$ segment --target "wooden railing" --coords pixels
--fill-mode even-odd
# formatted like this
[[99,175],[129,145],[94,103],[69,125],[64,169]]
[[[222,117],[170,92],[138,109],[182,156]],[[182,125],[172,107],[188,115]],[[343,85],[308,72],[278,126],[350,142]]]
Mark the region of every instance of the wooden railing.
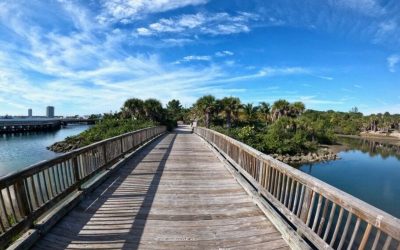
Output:
[[35,221],[58,202],[74,191],[80,189],[81,185],[99,172],[108,168],[119,160],[121,156],[136,148],[145,142],[166,131],[165,126],[159,126],[138,130],[95,143],[62,155],[53,159],[41,162],[14,174],[0,178],[0,247],[4,246],[14,239],[21,233],[31,227]]
[[219,151],[259,193],[269,203],[281,214],[282,218],[288,221],[302,237],[306,239],[319,249],[400,249],[400,220],[383,211],[364,202],[342,191],[279,161],[227,136],[209,129],[198,127],[193,131],[202,137]]

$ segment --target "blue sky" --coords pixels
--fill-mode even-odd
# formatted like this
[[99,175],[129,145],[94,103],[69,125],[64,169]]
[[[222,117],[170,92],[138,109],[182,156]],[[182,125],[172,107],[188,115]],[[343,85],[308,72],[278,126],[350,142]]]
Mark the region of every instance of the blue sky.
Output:
[[146,98],[155,97],[164,103],[173,98],[178,98],[188,108],[200,95],[211,94],[219,97],[226,96],[238,96],[245,102],[257,103],[261,101],[272,102],[283,97],[290,101],[303,101],[308,108],[320,110],[331,109],[345,111],[356,105],[363,113],[383,112],[400,113],[400,2],[396,0],[381,1],[375,0],[306,0],[302,1],[282,0],[112,0],[89,1],[0,0],[0,114],[25,114],[31,107],[36,115],[44,114],[46,105],[55,105],[57,114],[65,115],[98,113],[119,110],[124,100],[130,97]]

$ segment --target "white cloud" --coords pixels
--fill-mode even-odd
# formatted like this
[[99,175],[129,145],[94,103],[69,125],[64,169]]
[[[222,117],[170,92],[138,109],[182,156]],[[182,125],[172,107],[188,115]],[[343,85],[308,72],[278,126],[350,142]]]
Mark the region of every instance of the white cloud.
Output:
[[334,80],[334,78],[329,76],[325,76],[315,75],[315,77],[319,77],[318,78],[330,81]]
[[390,56],[387,59],[387,63],[389,71],[393,73],[396,72],[396,67],[397,65],[400,61],[400,56],[396,54],[394,54]]
[[189,55],[191,56],[186,56],[181,60],[184,61],[188,62],[191,61],[210,61],[212,59],[211,56],[199,56]]
[[130,23],[137,19],[143,18],[146,15],[152,13],[158,13],[172,10],[188,6],[193,6],[207,3],[208,0],[103,0],[102,5],[103,11],[97,18],[99,21],[104,23],[109,22],[115,22]]
[[311,71],[309,69],[301,67],[265,67],[258,71],[258,72],[251,74],[236,76],[230,76],[215,80],[212,82],[219,83],[237,82],[241,81],[266,77],[280,76],[295,75],[310,74]]
[[[151,34],[156,35],[164,33],[180,33],[184,32],[185,36],[189,33],[200,34],[221,35],[225,35],[246,32],[250,32],[250,25],[251,21],[257,20],[259,17],[255,14],[243,12],[239,12],[235,15],[231,15],[222,11],[221,13],[201,13],[177,16],[177,17],[167,19],[163,18],[156,22],[151,24],[146,27],[142,27],[138,29],[137,35],[147,35]],[[142,32],[145,28],[146,30],[145,34],[142,34]]]
[[312,72],[309,69],[301,67],[265,67],[267,68],[263,68],[260,72],[265,75],[269,76],[282,75],[304,74],[308,74]]
[[136,31],[138,32],[136,33],[142,36],[148,36],[152,35],[152,33],[149,29],[141,27],[142,28],[138,28]]
[[222,51],[219,51],[215,53],[215,56],[219,57],[232,56],[234,55],[234,53],[230,51],[226,50]]
[[168,45],[175,46],[181,46],[185,45],[194,41],[194,40],[186,38],[165,38],[167,39],[162,39],[163,42]]

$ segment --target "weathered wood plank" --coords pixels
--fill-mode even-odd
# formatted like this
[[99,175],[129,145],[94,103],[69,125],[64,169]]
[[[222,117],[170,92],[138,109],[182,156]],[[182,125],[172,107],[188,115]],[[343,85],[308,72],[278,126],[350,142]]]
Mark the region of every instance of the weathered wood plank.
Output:
[[[39,249],[63,249],[67,248],[104,249],[138,248],[153,249],[188,249],[249,248],[276,249],[289,247],[281,234],[236,181],[222,163],[200,138],[187,131],[179,131],[166,136],[156,145],[144,150],[108,179],[74,209],[41,239],[34,248]],[[283,193],[282,184],[280,192]]]

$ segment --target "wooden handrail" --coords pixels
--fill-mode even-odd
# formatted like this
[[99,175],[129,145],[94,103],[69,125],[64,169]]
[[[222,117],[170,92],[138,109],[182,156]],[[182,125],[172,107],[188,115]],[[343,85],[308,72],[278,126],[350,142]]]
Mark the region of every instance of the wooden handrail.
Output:
[[320,180],[298,170],[288,165],[260,152],[253,148],[223,134],[206,128],[196,127],[193,131],[203,138],[217,149],[246,179],[258,192],[262,196],[279,211],[283,218],[291,223],[297,229],[298,233],[308,240],[319,249],[400,249],[400,220],[393,216]]
[[133,150],[152,138],[165,132],[166,126],[159,126],[139,130],[127,133],[86,146],[64,154],[53,159],[40,162],[18,172],[0,178],[0,249],[11,241],[12,239],[32,226],[35,220],[41,216],[58,202],[74,191],[78,190],[82,184],[99,172],[106,169],[119,160],[126,153]]

